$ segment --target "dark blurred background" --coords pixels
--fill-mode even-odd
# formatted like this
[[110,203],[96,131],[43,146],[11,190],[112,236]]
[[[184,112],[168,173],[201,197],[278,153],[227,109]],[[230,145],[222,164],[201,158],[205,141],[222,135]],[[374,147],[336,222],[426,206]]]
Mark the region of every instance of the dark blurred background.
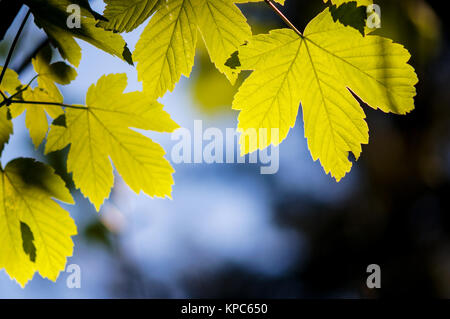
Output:
[[[254,165],[176,165],[174,200],[170,203],[134,195],[119,180],[110,200],[99,215],[78,195],[78,206],[70,211],[79,227],[74,257],[68,263],[79,263],[85,274],[82,291],[67,291],[64,273],[56,285],[37,278],[23,291],[0,272],[0,297],[196,297],[319,298],[450,297],[450,71],[449,22],[444,1],[406,0],[380,0],[383,27],[375,33],[385,35],[404,45],[412,54],[411,62],[419,76],[415,111],[407,116],[388,115],[364,106],[370,130],[370,144],[363,146],[362,156],[345,180],[338,184],[325,175],[319,164],[312,161],[304,141],[301,111],[295,128],[280,148],[280,173],[262,176]],[[202,119],[211,126],[235,127],[237,114],[229,109],[235,89],[212,66],[200,47],[191,80],[182,80],[176,90],[162,100],[167,109],[182,126],[191,128],[193,119]],[[91,59],[80,66],[78,82],[63,89],[69,102],[82,100],[87,87],[102,74],[111,72],[107,60],[83,78],[99,55],[93,48],[83,45],[83,53]],[[6,159],[25,154],[52,163],[70,184],[70,177],[64,171],[64,151],[43,159],[42,150],[33,151],[18,118],[15,139],[23,142],[24,147],[4,150]],[[26,79],[32,71],[27,62],[28,58],[45,40],[43,33],[31,25],[12,66]],[[283,11],[301,29],[324,8],[322,1],[287,0]],[[277,16],[263,4],[241,5],[256,33],[284,26]],[[366,285],[368,264],[380,264],[382,276],[382,289],[368,289]],[[8,38],[0,46],[1,63],[9,46]],[[144,28],[126,38],[133,44]],[[159,140],[169,152],[173,141]],[[92,5],[101,11],[102,4],[95,0]],[[139,85],[136,81],[129,85],[133,88]]]

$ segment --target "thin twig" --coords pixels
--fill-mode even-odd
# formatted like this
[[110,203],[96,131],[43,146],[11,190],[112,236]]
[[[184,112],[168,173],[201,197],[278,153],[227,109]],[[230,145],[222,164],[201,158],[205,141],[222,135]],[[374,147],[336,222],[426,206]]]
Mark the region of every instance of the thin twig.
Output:
[[273,2],[272,0],[264,0],[279,17],[293,30],[302,38],[303,38],[303,35],[288,18],[279,10]]
[[0,84],[1,84],[7,69],[13,53],[21,34],[31,13],[29,9],[14,39],[5,61],[5,64],[0,75]]
[[2,105],[8,105],[6,104],[11,103],[12,99],[21,93],[25,91],[29,88],[32,83],[39,75],[37,75],[33,77],[26,86],[18,91],[13,95],[7,98],[1,90],[0,92],[4,100],[0,103],[0,108],[4,106]]
[[4,99],[5,100],[0,103],[0,108],[4,105],[10,106],[8,105],[13,104],[20,104],[41,105],[47,105],[58,106],[67,108],[78,109],[86,110],[86,107],[82,106],[77,106],[54,102],[38,101],[15,100],[12,99],[24,91],[28,89],[31,84],[38,76],[38,74],[31,79],[27,85],[27,86],[20,90],[10,97],[9,98],[5,97]]
[[68,108],[86,110],[87,108],[83,106],[81,106],[69,105],[61,103],[54,102],[36,101],[30,101],[14,100],[10,100],[10,103],[13,104],[22,104],[41,105],[47,105],[58,106]]
[[8,98],[10,100],[11,100],[18,95],[23,92],[27,90],[35,79],[38,78],[39,75],[35,75],[28,83],[25,87],[21,89]]

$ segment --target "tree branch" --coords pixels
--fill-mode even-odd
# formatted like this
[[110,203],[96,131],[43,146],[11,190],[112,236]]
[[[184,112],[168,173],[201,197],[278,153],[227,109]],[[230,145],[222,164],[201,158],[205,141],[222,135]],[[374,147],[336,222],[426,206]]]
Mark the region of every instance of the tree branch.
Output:
[[0,75],[0,84],[1,84],[7,69],[16,45],[25,26],[29,16],[30,16],[31,12],[29,9],[14,39],[5,61],[5,64]]
[[9,97],[5,96],[1,90],[0,92],[4,99],[0,104],[0,108],[4,106],[4,105],[8,106],[12,104],[20,104],[41,105],[50,105],[63,107],[68,108],[86,110],[86,107],[82,106],[77,106],[54,102],[38,101],[15,100],[12,99],[29,88],[32,83],[39,75],[35,75],[29,82],[26,87],[25,87],[18,91],[13,95]]
[[2,41],[9,28],[12,24],[17,15],[20,11],[21,7],[23,6],[22,1],[2,1],[0,0],[0,41]]

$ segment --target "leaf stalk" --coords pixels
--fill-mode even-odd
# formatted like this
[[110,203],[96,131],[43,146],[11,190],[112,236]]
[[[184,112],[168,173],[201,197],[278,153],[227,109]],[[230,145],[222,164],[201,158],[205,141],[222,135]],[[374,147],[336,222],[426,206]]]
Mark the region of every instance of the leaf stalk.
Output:
[[288,26],[293,30],[302,38],[303,38],[303,35],[288,18],[279,10],[273,2],[272,0],[264,0],[271,8],[285,23]]
[[78,109],[86,110],[86,107],[82,106],[78,106],[65,104],[61,103],[54,102],[36,101],[32,101],[14,100],[13,100],[8,101],[12,104],[22,104],[41,105],[47,105],[58,106],[67,108]]

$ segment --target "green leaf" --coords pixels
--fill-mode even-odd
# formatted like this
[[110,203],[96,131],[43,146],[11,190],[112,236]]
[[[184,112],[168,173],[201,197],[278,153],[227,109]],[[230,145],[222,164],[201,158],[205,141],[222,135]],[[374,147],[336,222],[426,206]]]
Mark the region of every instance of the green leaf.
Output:
[[251,31],[244,16],[231,0],[169,0],[159,3],[155,13],[138,41],[134,54],[135,61],[138,62],[137,68],[139,80],[144,82],[144,92],[155,98],[163,96],[167,90],[172,91],[182,75],[189,76],[193,66],[197,39],[197,30],[199,30],[208,50],[211,60],[221,72],[225,74],[232,83],[237,79],[238,71],[224,65],[232,53],[251,36]]
[[96,25],[103,28],[106,30],[112,30],[119,33],[126,32],[130,32],[135,29],[149,18],[153,14],[159,0],[130,0],[126,1],[120,0],[105,0],[106,4],[104,15],[108,21],[99,21]]
[[414,109],[415,85],[418,80],[413,68],[407,63],[411,56],[406,49],[388,39],[377,36],[362,36],[358,31],[334,21],[328,8],[309,23],[302,38],[290,29],[276,30],[264,35],[254,36],[247,46],[242,46],[239,54],[243,69],[255,70],[241,87],[233,103],[233,109],[240,110],[238,129],[242,131],[253,128],[279,129],[279,136],[272,136],[270,132],[255,145],[247,145],[241,136],[241,147],[242,153],[254,152],[257,148],[262,149],[271,144],[278,145],[287,136],[289,129],[295,125],[299,104],[302,103],[305,134],[313,159],[319,159],[326,173],[330,173],[338,181],[350,171],[352,164],[348,158],[351,151],[357,159],[361,154],[361,144],[368,144],[368,129],[363,109],[352,95],[349,89],[371,107],[398,114],[405,114]]
[[42,277],[55,281],[60,273],[65,267],[67,257],[71,256],[73,252],[73,243],[71,237],[77,234],[75,223],[66,211],[59,206],[53,199],[72,204],[73,200],[62,179],[54,173],[53,169],[46,165],[34,161],[34,160],[21,158],[10,162],[4,170],[0,170],[0,247],[0,269],[4,268],[10,277],[14,279],[23,287],[32,278],[35,272],[39,272]]
[[[11,95],[15,93],[22,84],[19,80],[18,74],[15,71],[8,68],[5,72],[4,77],[1,83],[0,84],[0,89],[1,91],[9,93]],[[3,70],[3,68],[1,65],[0,68],[0,74]]]
[[196,14],[199,28],[212,62],[221,73],[225,74],[231,83],[234,84],[239,73],[236,69],[231,68],[225,65],[232,53],[236,51],[238,47],[251,37],[251,30],[247,22],[245,17],[233,2],[228,0],[202,0],[196,7]]
[[37,24],[41,23],[41,26],[47,34],[52,44],[56,47],[63,58],[76,67],[78,67],[81,61],[82,55],[81,48],[74,38],[72,34],[49,23],[42,22],[36,22]]
[[53,55],[50,45],[46,45],[40,50],[35,58],[33,58],[32,62],[35,70],[38,74],[40,79],[44,79],[49,80],[56,83],[64,85],[70,84],[77,76],[76,70],[67,64],[61,61],[52,63],[51,62]]
[[[52,0],[48,1],[40,0],[25,0],[25,3],[30,7],[35,19],[35,23],[45,31],[59,51],[62,57],[78,68],[81,58],[81,49],[74,39],[74,37],[85,41],[110,54],[118,57],[132,65],[131,53],[122,37],[118,34],[101,29],[96,27],[97,22],[90,11],[82,7],[81,28],[68,29],[67,24],[67,19],[70,14],[66,11],[67,7],[73,1],[63,0]],[[87,2],[84,0],[80,2]]]
[[165,153],[161,147],[146,137],[130,129],[130,127],[161,132],[171,132],[179,127],[163,109],[162,105],[152,99],[147,95],[141,92],[122,93],[127,85],[127,79],[125,74],[115,74],[102,77],[97,83],[89,88],[86,99],[87,107],[71,108],[66,109],[66,127],[59,125],[52,125],[48,138],[45,151],[47,153],[61,149],[71,144],[67,163],[68,171],[73,173],[73,179],[77,188],[93,203],[98,211],[104,200],[109,196],[113,183],[113,171],[110,159],[114,162],[115,167],[132,190],[139,194],[141,190],[148,195],[161,197],[170,196],[173,183],[172,173],[175,171],[164,157]]
[[[39,147],[46,135],[48,130],[48,125],[47,114],[54,119],[63,113],[63,111],[61,107],[53,105],[44,105],[46,104],[39,105],[19,103],[16,103],[10,106],[11,115],[14,119],[26,111],[25,123],[28,129],[35,148]],[[56,98],[42,88],[38,87],[34,89],[29,88],[21,94],[24,101],[45,102],[50,102],[61,103],[63,99]]]
[[[52,55],[50,47],[46,47],[39,51],[36,57],[31,61],[38,76],[38,87],[33,89],[29,88],[20,95],[24,101],[63,103],[63,97],[56,85],[55,86],[54,81],[64,84],[68,83],[76,77],[76,71],[65,63],[61,62],[50,64]],[[46,136],[49,127],[46,113],[52,118],[56,118],[64,113],[61,107],[53,105],[13,104],[10,108],[12,117],[16,118],[26,110],[26,116],[25,123],[30,132],[30,136],[37,149]],[[63,72],[59,71],[63,68]]]
[[192,0],[169,0],[164,6],[160,5],[139,39],[134,52],[134,58],[137,63],[138,79],[144,82],[144,91],[148,94],[155,98],[163,96],[167,90],[172,91],[181,75],[189,76],[192,67],[194,63],[195,48],[197,39],[197,29],[195,15]]

